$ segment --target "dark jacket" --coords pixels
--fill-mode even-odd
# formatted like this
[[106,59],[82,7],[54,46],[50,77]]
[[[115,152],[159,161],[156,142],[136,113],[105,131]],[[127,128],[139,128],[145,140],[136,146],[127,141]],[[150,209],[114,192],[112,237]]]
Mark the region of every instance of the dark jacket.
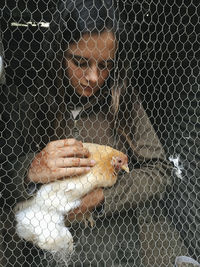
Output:
[[[119,111],[116,116],[112,113],[109,92],[99,96],[82,107],[80,112],[76,118],[73,117],[68,104],[67,108],[60,119],[56,117],[56,112],[49,110],[48,104],[44,102],[41,104],[36,102],[34,96],[27,93],[23,95],[18,92],[11,91],[8,97],[13,105],[11,111],[6,119],[9,123],[14,122],[16,126],[11,133],[10,138],[14,144],[13,149],[13,153],[9,154],[10,159],[8,163],[14,167],[11,171],[15,183],[12,196],[18,201],[24,198],[28,198],[26,184],[24,187],[24,180],[28,168],[35,154],[41,150],[50,141],[63,138],[75,138],[81,141],[107,145],[114,147],[126,153],[129,157],[130,173],[120,176],[116,185],[112,188],[105,190],[106,201],[105,202],[105,210],[108,212],[120,211],[125,203],[129,203],[129,206],[136,206],[141,202],[145,202],[156,194],[160,194],[170,182],[170,166],[167,161],[160,143],[156,134],[138,98],[136,92],[130,92],[121,96]],[[7,145],[12,142],[8,140]]]
[[[10,112],[5,114],[4,119],[7,123],[7,127],[14,122],[15,126],[11,131],[10,137],[6,144],[7,147],[12,145],[12,151],[8,156],[4,146],[3,154],[6,154],[6,159],[4,161],[4,176],[2,180],[4,182],[3,199],[5,207],[9,208],[14,206],[16,202],[21,201],[33,196],[38,185],[28,184],[25,181],[27,171],[36,153],[40,151],[49,142],[57,139],[73,137],[84,142],[89,142],[112,146],[126,153],[129,157],[129,166],[131,170],[129,174],[120,174],[117,183],[111,188],[104,190],[105,200],[103,212],[105,220],[102,221],[97,218],[97,227],[91,231],[91,239],[84,241],[92,244],[94,236],[100,233],[100,236],[108,236],[108,233],[102,232],[98,229],[109,229],[109,220],[104,215],[109,215],[111,228],[115,231],[116,223],[121,216],[127,217],[127,221],[122,221],[117,223],[117,232],[121,231],[123,223],[126,227],[125,233],[131,235],[135,232],[140,233],[136,228],[130,234],[128,230],[131,225],[139,225],[143,228],[141,238],[145,239],[143,235],[145,232],[144,224],[145,218],[153,218],[155,216],[154,211],[150,216],[148,210],[152,211],[152,206],[149,204],[154,200],[160,199],[168,184],[170,185],[171,165],[169,165],[157,136],[139,100],[137,92],[130,88],[121,95],[119,110],[115,115],[111,108],[111,98],[108,90],[83,105],[77,117],[73,117],[71,110],[73,107],[69,103],[65,103],[65,99],[59,102],[65,107],[59,113],[59,106],[54,98],[45,98],[40,95],[34,95],[28,91],[24,92],[20,89],[11,88],[7,96],[11,104],[11,108]],[[128,240],[122,236],[120,243],[124,242],[128,244],[137,238],[133,237]],[[132,255],[130,262],[130,266],[140,266],[132,261],[136,256]],[[72,228],[78,237],[82,231],[77,228]],[[109,249],[113,248],[115,237],[113,237]],[[97,255],[95,259],[99,262],[98,257],[98,253],[95,254],[93,247],[92,255]],[[79,247],[80,254],[84,252],[83,245]],[[129,210],[134,210],[131,217],[127,215]],[[114,248],[115,253],[121,248]],[[115,260],[111,259],[111,266]],[[126,246],[131,251],[129,245]]]

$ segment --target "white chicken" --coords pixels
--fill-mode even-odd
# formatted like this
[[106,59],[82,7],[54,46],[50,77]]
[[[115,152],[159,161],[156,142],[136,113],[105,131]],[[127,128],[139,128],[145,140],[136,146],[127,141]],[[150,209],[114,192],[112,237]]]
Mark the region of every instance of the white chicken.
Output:
[[18,203],[15,209],[16,225],[16,231],[18,236],[34,244],[42,249],[52,252],[64,251],[69,254],[73,251],[73,238],[69,230],[65,225],[65,217],[69,211],[76,208],[80,205],[82,197],[97,188],[104,187],[109,187],[115,184],[118,172],[122,169],[128,172],[127,156],[121,152],[107,146],[88,143],[83,143],[84,147],[88,149],[90,153],[90,158],[94,159],[96,163],[89,173],[82,175],[64,179],[42,185],[34,197],[26,201]]

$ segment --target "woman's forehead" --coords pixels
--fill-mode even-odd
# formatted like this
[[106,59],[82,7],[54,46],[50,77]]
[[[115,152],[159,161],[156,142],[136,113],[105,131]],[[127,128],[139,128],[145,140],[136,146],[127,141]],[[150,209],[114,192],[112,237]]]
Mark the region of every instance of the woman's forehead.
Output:
[[103,58],[101,59],[114,58],[115,53],[117,44],[116,43],[116,39],[113,33],[109,32],[105,31],[107,32],[103,32],[100,34],[84,34],[82,38],[76,43],[69,44],[68,53],[73,54],[79,55],[86,58],[94,57]]

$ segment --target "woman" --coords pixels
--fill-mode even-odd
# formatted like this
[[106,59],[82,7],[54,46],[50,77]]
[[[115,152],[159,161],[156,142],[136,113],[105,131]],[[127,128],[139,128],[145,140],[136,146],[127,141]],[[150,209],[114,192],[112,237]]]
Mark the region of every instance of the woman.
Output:
[[[110,0],[104,1],[97,0],[77,1],[66,0],[59,3],[58,8],[47,35],[47,59],[45,64],[46,70],[40,70],[36,88],[29,93],[27,102],[29,106],[23,119],[22,131],[29,129],[26,140],[31,140],[31,148],[27,154],[19,160],[18,185],[22,190],[18,199],[34,196],[35,191],[40,184],[71,176],[88,172],[95,162],[88,160],[89,152],[83,148],[82,142],[90,142],[112,146],[125,153],[129,156],[130,174],[120,174],[117,185],[110,189],[98,189],[83,198],[80,208],[70,213],[67,219],[74,222],[79,214],[95,208],[104,202],[101,206],[101,217],[96,209],[96,226],[92,229],[72,224],[72,231],[75,237],[76,249],[75,254],[70,261],[78,266],[125,266],[139,266],[143,263],[139,255],[142,251],[138,235],[138,220],[137,216],[138,207],[144,208],[150,201],[161,194],[169,182],[170,169],[167,162],[159,141],[140,103],[137,92],[130,85],[125,76],[130,71],[123,46],[127,38],[123,29],[124,25],[120,21],[118,12]],[[29,259],[31,253],[30,244],[24,244],[28,261],[36,264],[37,260],[32,254],[33,258]],[[20,115],[24,113],[27,107],[21,105]],[[23,184],[19,183],[23,177]]]

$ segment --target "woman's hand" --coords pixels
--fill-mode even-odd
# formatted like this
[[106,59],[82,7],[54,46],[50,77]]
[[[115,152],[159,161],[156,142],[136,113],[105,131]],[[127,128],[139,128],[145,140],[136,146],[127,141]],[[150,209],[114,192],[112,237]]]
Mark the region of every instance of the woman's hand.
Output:
[[96,207],[100,205],[104,200],[103,188],[99,188],[91,192],[82,198],[81,205],[77,208],[71,211],[67,216],[67,220],[71,222],[75,220],[82,220],[83,215],[87,212],[90,211],[91,211]]
[[80,175],[86,173],[90,170],[90,167],[94,166],[95,162],[92,160],[88,159],[89,155],[89,151],[83,147],[83,143],[73,139],[65,139],[63,140],[59,140],[51,142],[38,154],[37,154],[32,163],[29,170],[28,175],[28,180],[33,182],[40,183],[46,183],[51,182],[64,177],[71,176]]

